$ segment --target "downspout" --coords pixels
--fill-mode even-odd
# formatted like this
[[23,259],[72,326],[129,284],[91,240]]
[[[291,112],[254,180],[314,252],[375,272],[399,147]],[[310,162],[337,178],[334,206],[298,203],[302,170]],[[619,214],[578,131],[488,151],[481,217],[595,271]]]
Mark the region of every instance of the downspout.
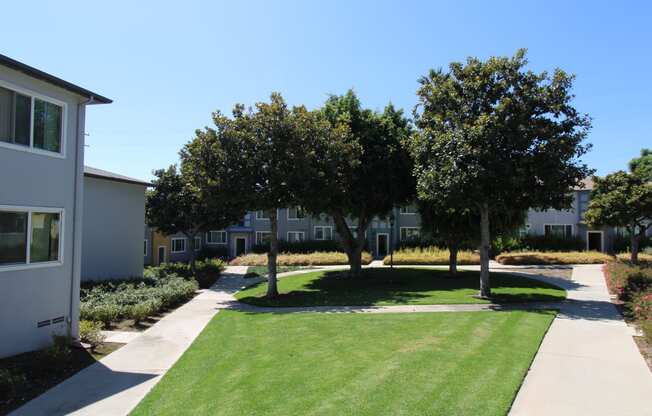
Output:
[[69,315],[68,314],[69,336],[74,341],[79,340],[79,305],[81,264],[82,234],[83,196],[83,180],[85,129],[85,107],[90,104],[96,102],[92,95],[88,100],[80,102],[77,107],[77,127],[76,132],[77,138],[75,152],[75,172],[74,207],[72,228],[73,242],[73,247],[71,259],[72,263],[72,272],[71,277]]

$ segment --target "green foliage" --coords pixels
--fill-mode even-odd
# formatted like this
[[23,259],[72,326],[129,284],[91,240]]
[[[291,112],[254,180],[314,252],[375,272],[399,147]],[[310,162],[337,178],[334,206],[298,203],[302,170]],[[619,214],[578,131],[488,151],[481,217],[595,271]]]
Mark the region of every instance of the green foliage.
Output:
[[[290,242],[285,240],[278,240],[278,250],[282,253],[299,253],[303,254],[317,252],[329,252],[342,251],[342,247],[340,242],[336,240],[307,240],[294,242]],[[269,244],[257,244],[252,246],[251,251],[254,253],[267,253],[269,250]]]
[[[305,266],[338,265],[344,265],[348,263],[347,256],[341,252],[313,252],[311,253],[282,253],[277,256],[277,264],[280,266]],[[261,266],[267,264],[267,254],[260,254],[251,253],[243,255],[232,260],[229,264],[234,265]],[[361,257],[362,264],[368,264],[374,259],[369,252],[362,252]]]
[[146,268],[144,272],[144,277],[155,278],[164,277],[170,275],[177,275],[189,280],[195,280],[202,289],[211,287],[219,277],[225,266],[224,261],[214,258],[206,259],[195,262],[195,271],[193,272],[190,264],[180,262],[168,263],[164,263],[158,266],[151,266]]
[[197,259],[201,260],[212,259],[218,259],[225,260],[229,258],[228,248],[226,245],[212,246],[203,245],[197,255]]
[[[617,253],[630,252],[631,250],[631,240],[630,236],[626,235],[616,234],[612,239],[612,245],[613,251]],[[652,249],[652,236],[645,236],[639,238],[639,249],[644,252],[647,250]]]
[[105,327],[109,327],[114,322],[125,319],[141,320],[148,316],[153,315],[164,309],[171,308],[192,298],[199,287],[194,279],[188,280],[174,274],[165,275],[159,274],[149,278],[88,283],[80,291],[80,319],[85,320],[98,321],[103,323]]
[[524,250],[541,251],[555,251],[559,252],[582,251],[586,249],[586,244],[579,236],[569,237],[563,237],[539,235],[528,235],[520,238],[521,244],[520,249]]
[[629,163],[629,167],[630,171],[644,178],[648,181],[652,181],[652,149],[641,149],[640,156],[641,157],[632,159]]
[[85,320],[80,320],[79,325],[79,333],[81,341],[89,344],[94,347],[100,344],[104,341],[105,337],[102,333],[103,326],[102,322]]
[[544,265],[573,264],[599,264],[606,263],[613,260],[613,257],[601,252],[591,251],[565,252],[544,252],[527,251],[523,252],[519,252],[503,253],[495,257],[496,262],[507,265]]

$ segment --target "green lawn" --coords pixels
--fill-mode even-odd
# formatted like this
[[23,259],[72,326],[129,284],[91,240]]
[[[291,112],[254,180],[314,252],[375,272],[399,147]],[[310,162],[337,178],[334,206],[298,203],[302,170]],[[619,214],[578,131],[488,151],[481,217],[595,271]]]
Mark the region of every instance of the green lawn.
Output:
[[[247,269],[246,276],[244,277],[249,277],[266,276],[268,273],[268,266],[249,266]],[[310,269],[310,267],[302,266],[281,266],[277,265],[277,273],[281,273],[299,270],[302,269]]]
[[484,312],[381,314],[256,314],[223,310],[210,323],[189,349],[137,407],[133,415],[388,415],[505,415],[554,316],[553,312]]
[[[286,277],[279,280],[279,297],[272,300],[265,298],[266,281],[235,294],[241,302],[262,306],[317,306],[423,304],[449,304],[488,303],[489,301],[475,298],[479,288],[479,273],[470,271],[458,272],[458,276],[450,277],[447,271],[430,269],[376,269],[364,269],[362,277],[358,279],[349,278],[344,271],[320,271]],[[491,282],[493,295],[492,302],[545,301],[555,301],[564,299],[566,295],[565,290],[528,278],[506,274],[491,273]]]

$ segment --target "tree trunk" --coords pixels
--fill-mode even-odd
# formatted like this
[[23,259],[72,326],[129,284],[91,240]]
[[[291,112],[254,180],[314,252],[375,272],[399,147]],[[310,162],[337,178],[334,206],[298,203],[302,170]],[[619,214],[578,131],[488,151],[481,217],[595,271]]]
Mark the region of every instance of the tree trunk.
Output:
[[635,233],[634,229],[630,234],[630,239],[631,249],[630,260],[632,264],[638,265],[639,263],[638,257],[639,247],[639,241],[640,235]]
[[[357,238],[354,238],[343,216],[339,214],[335,214],[333,217],[338,234],[342,240],[342,244],[347,256],[348,261],[350,268],[349,273],[351,277],[359,277],[361,273],[361,255],[365,240],[364,235],[366,231],[366,225],[363,230],[359,225]],[[359,224],[363,224],[360,220]]]
[[449,273],[452,275],[456,275],[457,271],[457,262],[458,248],[458,244],[456,243],[451,243],[449,249],[450,252],[449,257]]
[[350,268],[349,273],[351,277],[359,277],[361,273],[361,255],[362,249],[357,246],[347,250],[347,256]]
[[268,283],[266,296],[269,298],[274,298],[278,296],[277,281],[277,269],[276,264],[278,252],[278,238],[277,234],[278,226],[277,210],[275,208],[270,214],[270,248],[268,254]]
[[481,226],[480,265],[481,266],[480,273],[480,297],[487,298],[491,297],[491,292],[489,270],[489,260],[490,238],[489,209],[488,204],[489,203],[483,202],[480,208]]
[[193,276],[195,275],[196,267],[196,253],[194,249],[194,241],[196,234],[196,233],[191,234],[193,235],[185,234],[188,239],[188,246],[190,249],[189,256],[189,260],[190,270]]

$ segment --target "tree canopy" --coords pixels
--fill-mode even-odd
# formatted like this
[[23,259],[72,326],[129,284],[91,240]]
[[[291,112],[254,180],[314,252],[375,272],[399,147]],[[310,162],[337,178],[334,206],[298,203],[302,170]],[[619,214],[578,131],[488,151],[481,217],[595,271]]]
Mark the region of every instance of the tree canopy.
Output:
[[652,149],[647,149],[645,148],[641,150],[640,157],[632,159],[629,163],[629,167],[631,172],[637,174],[648,181],[652,181]]
[[573,108],[571,90],[574,77],[557,68],[551,76],[546,71],[538,74],[526,69],[525,50],[520,50],[512,57],[492,57],[485,61],[469,57],[465,64],[458,62],[450,63],[448,71],[433,70],[419,80],[418,103],[414,111],[417,130],[411,137],[410,148],[415,161],[418,198],[431,201],[464,199],[467,207],[478,213],[481,241],[481,296],[490,297],[489,271],[490,217],[493,213],[525,211],[530,208],[568,208],[572,197],[569,191],[592,171],[578,159],[589,150],[589,145],[583,143],[590,127],[590,118]]

